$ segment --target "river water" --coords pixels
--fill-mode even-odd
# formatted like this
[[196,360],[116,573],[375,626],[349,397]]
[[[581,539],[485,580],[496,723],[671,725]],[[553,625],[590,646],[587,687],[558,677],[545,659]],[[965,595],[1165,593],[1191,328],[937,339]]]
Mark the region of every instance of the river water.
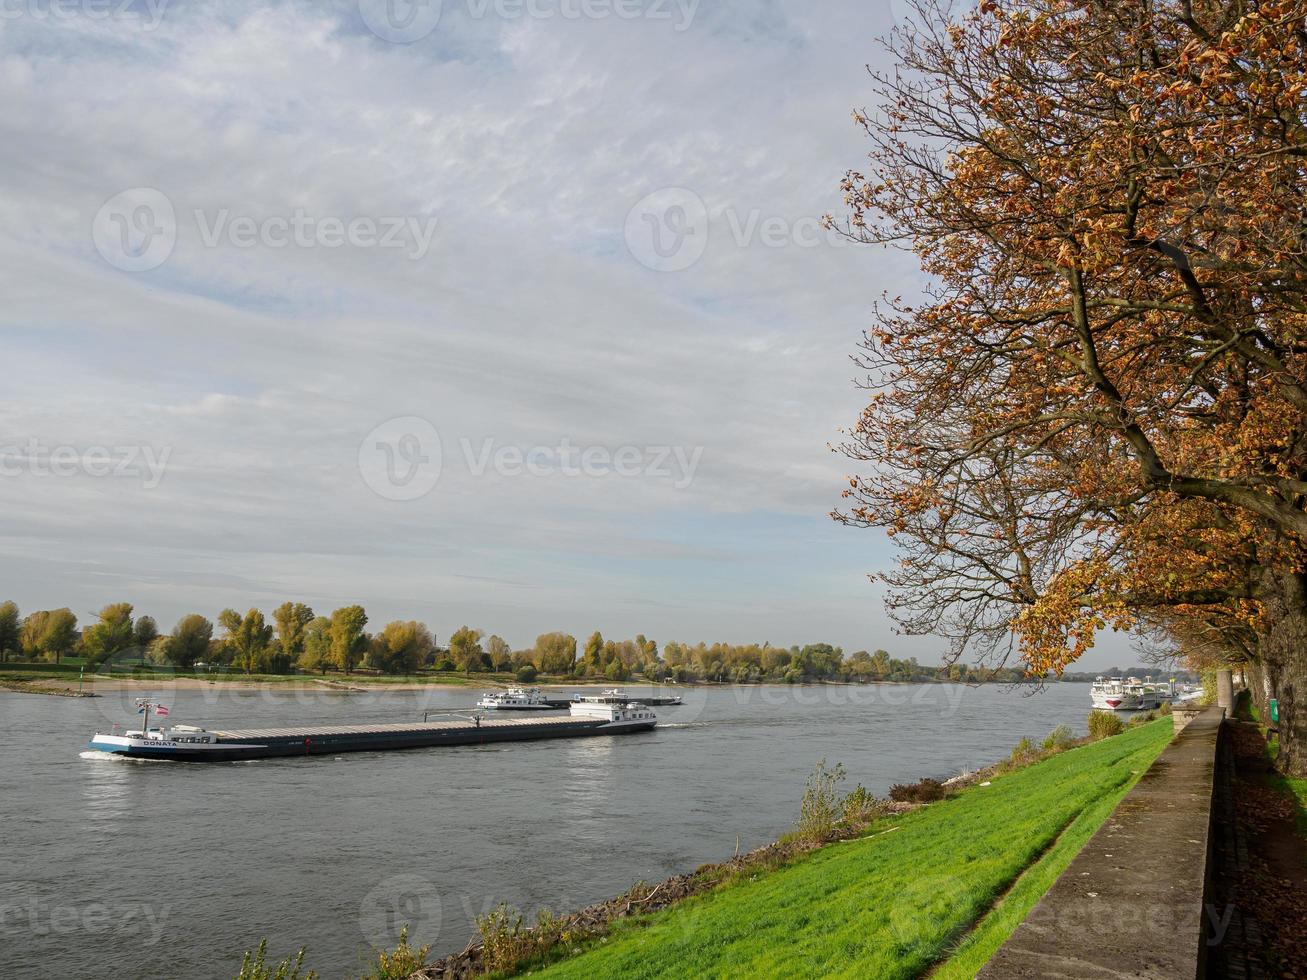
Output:
[[475,917],[503,900],[532,914],[541,906],[563,911],[617,895],[639,879],[652,882],[766,843],[787,830],[796,816],[805,778],[820,758],[845,764],[850,788],[859,782],[880,796],[895,782],[950,775],[1003,758],[1021,737],[1041,738],[1060,723],[1082,734],[1089,706],[1087,685],[1062,683],[1033,694],[999,686],[903,685],[684,689],[685,706],[659,709],[660,727],[651,734],[204,765],[130,761],[85,751],[91,732],[136,721],[131,698],[153,692],[171,709],[169,721],[218,728],[420,720],[424,711],[469,708],[477,695],[469,689],[355,693],[229,689],[128,691],[87,700],[0,693],[0,977],[232,978],[243,953],[265,937],[277,958],[307,945],[306,964],[327,980],[366,973],[370,949],[395,946],[401,924],[437,955],[461,949],[475,930]]

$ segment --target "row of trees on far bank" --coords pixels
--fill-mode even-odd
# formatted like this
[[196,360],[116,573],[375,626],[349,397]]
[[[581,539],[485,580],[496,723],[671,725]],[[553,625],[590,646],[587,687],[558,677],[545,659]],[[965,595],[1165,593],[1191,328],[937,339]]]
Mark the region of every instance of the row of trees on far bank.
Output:
[[32,612],[24,618],[14,602],[0,603],[0,658],[56,662],[75,655],[94,668],[109,662],[141,661],[184,668],[219,666],[249,674],[370,670],[390,674],[413,674],[422,670],[515,673],[527,680],[539,674],[574,677],[603,677],[620,683],[636,676],[649,680],[738,682],[836,680],[840,681],[1019,680],[1017,669],[981,676],[961,663],[939,669],[892,657],[885,650],[859,651],[846,656],[841,648],[822,643],[787,647],[753,644],[667,642],[662,646],[643,635],[614,642],[595,630],[581,646],[575,637],[562,631],[540,634],[531,648],[515,650],[501,637],[464,625],[452,633],[444,647],[422,622],[395,620],[373,634],[367,631],[369,619],[362,605],[344,606],[323,617],[304,603],[287,601],[265,616],[264,611],[224,609],[213,621],[197,612],[182,617],[168,633],[161,632],[152,616],[136,615],[132,603],[105,605],[91,625],[79,630],[77,616],[68,608]]

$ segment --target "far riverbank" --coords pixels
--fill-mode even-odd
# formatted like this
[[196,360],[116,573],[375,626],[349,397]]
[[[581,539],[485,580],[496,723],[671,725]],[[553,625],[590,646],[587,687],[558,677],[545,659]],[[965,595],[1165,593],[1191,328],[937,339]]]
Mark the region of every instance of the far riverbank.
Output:
[[[508,674],[442,674],[434,679],[414,675],[396,676],[359,674],[335,674],[319,677],[304,675],[185,674],[163,671],[89,673],[80,678],[76,671],[23,664],[21,670],[0,666],[0,689],[36,695],[78,695],[87,692],[147,689],[194,690],[215,689],[364,692],[378,690],[429,690],[433,691],[534,686],[546,690],[561,690],[622,688],[638,698],[642,692],[732,688],[730,687],[789,688],[796,686],[783,681],[764,680],[748,682],[689,681],[671,684],[636,682],[618,683],[602,678],[540,678],[533,682],[522,682]],[[881,679],[868,681],[813,680],[806,684],[827,687],[860,688],[958,683],[947,680],[900,680]],[[1013,686],[1013,682],[967,680],[967,686]],[[1046,680],[1047,684],[1088,683],[1079,679]],[[1036,682],[1022,682],[1034,688]]]

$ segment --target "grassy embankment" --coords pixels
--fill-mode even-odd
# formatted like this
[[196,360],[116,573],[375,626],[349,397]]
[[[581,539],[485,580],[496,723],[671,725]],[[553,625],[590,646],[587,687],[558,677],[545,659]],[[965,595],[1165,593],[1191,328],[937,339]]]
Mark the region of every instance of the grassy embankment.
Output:
[[551,979],[593,977],[771,976],[915,977],[933,969],[938,978],[972,977],[1034,905],[1172,737],[1172,720],[1163,718],[1102,741],[1072,749],[920,810],[875,822],[861,839],[829,845],[775,872],[732,881],[707,894],[652,915],[620,924],[608,937],[541,971]]

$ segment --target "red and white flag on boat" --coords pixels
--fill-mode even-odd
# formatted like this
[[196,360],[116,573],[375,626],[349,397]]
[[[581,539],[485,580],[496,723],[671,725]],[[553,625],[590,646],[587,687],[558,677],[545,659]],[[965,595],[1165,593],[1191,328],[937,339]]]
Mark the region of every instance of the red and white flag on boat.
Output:
[[155,708],[155,714],[159,716],[166,716],[169,714],[169,710],[165,706],[161,705],[157,705]]

